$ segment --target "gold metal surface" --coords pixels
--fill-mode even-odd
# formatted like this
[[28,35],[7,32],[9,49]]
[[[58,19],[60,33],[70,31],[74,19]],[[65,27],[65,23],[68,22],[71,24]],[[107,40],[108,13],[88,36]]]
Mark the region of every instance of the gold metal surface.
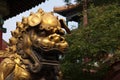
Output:
[[[61,25],[61,20],[58,19],[58,17],[54,16],[55,15],[51,12],[45,12],[41,9],[39,9],[36,13],[32,13],[27,17],[23,17],[22,22],[17,22],[16,25],[17,26],[15,30],[11,32],[12,36],[9,40],[9,46],[6,50],[8,51],[0,51],[0,57],[4,58],[3,59],[0,65],[0,80],[43,80],[41,79],[47,80],[56,80],[55,77],[58,80],[62,80],[61,77],[62,74],[59,69],[57,72],[58,72],[56,75],[56,71],[53,71],[54,67],[59,67],[58,64],[54,63],[53,65],[49,65],[53,63],[45,62],[41,62],[41,59],[49,59],[49,56],[46,55],[50,53],[51,55],[55,54],[59,57],[58,52],[61,54],[63,54],[68,47],[68,43],[67,42],[63,36],[65,33],[65,31],[63,29],[65,25],[62,21],[62,23]],[[47,73],[51,74],[48,76],[46,77],[46,73],[43,73],[44,75],[40,77],[41,73],[41,71],[44,66],[48,67],[49,69],[49,66],[53,66],[47,71],[52,71]],[[55,56],[53,56],[51,60],[57,60]],[[42,55],[40,54],[44,54],[44,56]],[[54,74],[54,76],[50,76]],[[48,79],[47,77],[48,77],[50,78]],[[57,75],[58,74],[60,75]]]

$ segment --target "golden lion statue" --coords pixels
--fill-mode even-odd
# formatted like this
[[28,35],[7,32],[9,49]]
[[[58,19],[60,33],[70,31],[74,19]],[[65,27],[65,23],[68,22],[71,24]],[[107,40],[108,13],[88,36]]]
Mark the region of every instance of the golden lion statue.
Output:
[[[0,80],[61,80],[61,72],[59,68],[59,56],[63,54],[68,47],[68,44],[63,36],[65,34],[65,30],[69,33],[71,32],[69,30],[62,19],[58,19],[58,17],[54,16],[55,15],[51,12],[45,12],[41,9],[39,9],[36,13],[32,13],[27,17],[23,17],[21,22],[17,22],[16,25],[16,30],[15,30],[11,32],[12,36],[9,40],[9,46],[6,51],[0,51],[0,57],[4,58],[3,59],[0,65]],[[63,28],[65,29],[64,31]]]

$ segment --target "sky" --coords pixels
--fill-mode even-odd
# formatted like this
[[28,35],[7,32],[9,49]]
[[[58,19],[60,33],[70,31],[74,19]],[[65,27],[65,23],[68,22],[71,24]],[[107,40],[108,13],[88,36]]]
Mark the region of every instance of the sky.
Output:
[[[16,27],[16,22],[21,22],[22,19],[22,17],[26,17],[29,16],[30,12],[36,12],[39,8],[42,8],[45,12],[50,12],[53,11],[53,9],[54,7],[64,6],[65,5],[64,0],[46,0],[44,3],[42,3],[35,7],[29,10],[17,15],[17,16],[10,18],[8,20],[4,21],[4,24],[3,27],[7,29],[7,33],[3,33],[3,38],[5,41],[9,42],[9,38],[11,37],[11,31],[15,30]],[[70,22],[68,23],[68,26],[70,29],[73,29],[77,27],[77,23],[74,22]],[[62,19],[66,20],[66,18],[58,14],[54,14],[60,18],[62,18]],[[72,2],[74,4],[74,0],[72,0]],[[76,26],[76,27],[73,27],[73,26]]]

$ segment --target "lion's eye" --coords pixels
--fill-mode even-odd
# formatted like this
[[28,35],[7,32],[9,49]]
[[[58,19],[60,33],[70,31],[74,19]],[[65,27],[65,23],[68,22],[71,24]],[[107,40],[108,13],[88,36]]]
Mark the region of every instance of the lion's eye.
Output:
[[39,28],[41,30],[43,30],[43,26],[40,25]]

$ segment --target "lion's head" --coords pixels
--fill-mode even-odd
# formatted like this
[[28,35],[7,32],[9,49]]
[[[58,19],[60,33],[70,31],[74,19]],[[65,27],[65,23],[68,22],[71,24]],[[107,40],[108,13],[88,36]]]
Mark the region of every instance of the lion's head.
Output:
[[23,63],[28,65],[29,69],[34,72],[37,72],[38,70],[41,66],[41,61],[44,60],[57,60],[58,62],[58,58],[60,54],[63,54],[68,47],[68,44],[63,36],[65,33],[64,29],[63,31],[64,25],[66,30],[66,27],[63,21],[64,20],[59,19],[51,12],[45,12],[41,9],[39,9],[36,13],[32,13],[27,17],[23,17],[22,22],[17,22],[16,26],[17,24],[16,30],[15,30],[11,32],[12,36],[12,37],[9,42],[10,42],[9,51],[12,52],[13,52],[21,56],[22,59],[26,60],[26,59],[30,61],[26,62],[23,61]]

